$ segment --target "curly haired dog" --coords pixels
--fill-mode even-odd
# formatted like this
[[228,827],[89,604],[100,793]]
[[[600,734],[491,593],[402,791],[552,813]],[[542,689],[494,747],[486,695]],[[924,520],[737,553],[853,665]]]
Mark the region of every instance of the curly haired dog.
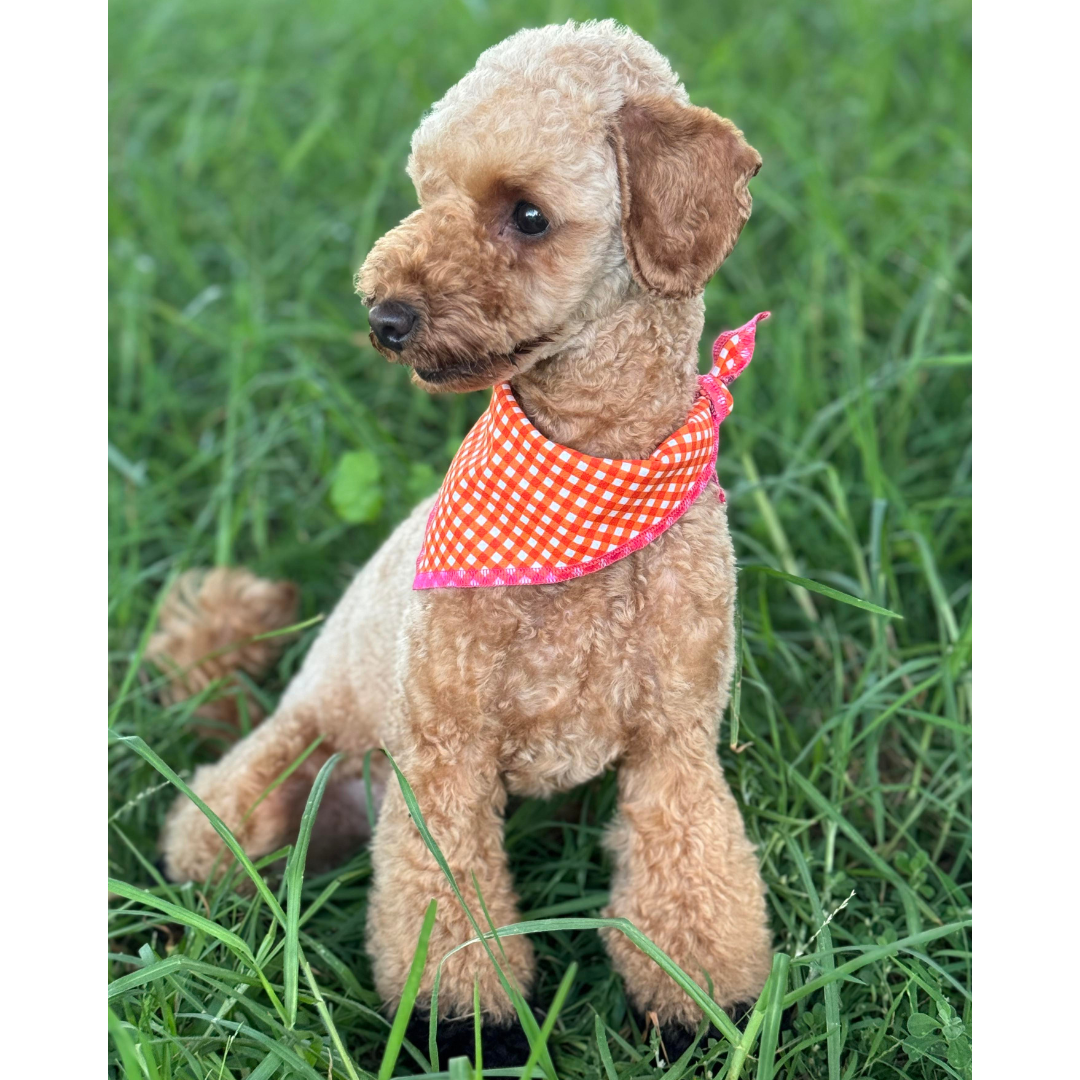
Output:
[[[496,927],[520,917],[502,835],[507,792],[543,797],[618,767],[619,809],[606,841],[616,863],[608,914],[631,920],[728,1009],[755,998],[770,971],[771,941],[760,869],[717,757],[718,727],[734,665],[735,559],[714,477],[710,490],[656,540],[605,568],[558,584],[412,590],[413,575],[432,501],[419,505],[353,581],[273,715],[215,765],[199,769],[193,785],[254,856],[270,852],[293,839],[314,772],[332,751],[346,751],[317,826],[325,846],[356,844],[366,831],[359,778],[364,752],[385,744],[410,781],[430,829],[463,887],[475,877]],[[747,187],[761,160],[731,122],[692,104],[666,60],[643,39],[610,21],[521,31],[483,54],[475,67],[434,106],[414,135],[408,167],[421,207],[377,243],[357,276],[378,348],[428,390],[473,391],[508,379],[529,420],[549,439],[596,457],[644,458],[685,421],[695,397],[704,285],[733,248],[752,207]],[[384,795],[373,838],[368,940],[378,991],[392,1005],[405,983],[425,907],[433,896],[440,902],[429,952],[438,958],[474,933],[407,811],[401,792],[382,772]],[[613,931],[604,940],[636,1009],[657,1014],[669,1045],[683,1043],[702,1015],[690,998],[623,936]],[[483,949],[472,945],[446,962],[438,1000],[440,1018],[470,1016],[476,979],[488,1030],[508,1034],[514,1012]],[[222,856],[219,838],[195,806],[183,799],[172,809],[163,834],[166,868],[175,879],[204,879]],[[507,972],[527,993],[534,979],[534,956],[527,936],[504,939]],[[318,751],[247,815],[264,790],[320,735]],[[430,996],[436,964],[424,972],[420,1001]]]

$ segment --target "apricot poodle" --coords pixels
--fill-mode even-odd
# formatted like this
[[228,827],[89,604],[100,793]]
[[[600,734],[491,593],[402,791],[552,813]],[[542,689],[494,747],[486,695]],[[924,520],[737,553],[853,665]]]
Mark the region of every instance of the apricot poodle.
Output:
[[[215,764],[198,769],[193,786],[256,857],[292,840],[314,775],[330,753],[345,751],[318,820],[319,851],[329,860],[367,835],[360,772],[365,751],[384,746],[393,753],[466,896],[475,877],[496,927],[520,918],[502,833],[507,792],[544,797],[618,768],[619,807],[606,838],[615,866],[607,914],[628,918],[729,1010],[756,998],[770,970],[771,941],[759,864],[717,757],[718,729],[734,667],[735,559],[714,475],[705,494],[654,540],[602,569],[553,584],[413,589],[414,574],[433,500],[421,503],[360,572],[327,622],[273,715]],[[410,367],[416,384],[433,391],[472,391],[509,380],[520,408],[548,440],[598,458],[643,459],[685,422],[696,398],[704,286],[735,245],[752,207],[747,185],[761,161],[731,122],[692,104],[666,59],[636,34],[609,21],[523,30],[483,54],[475,67],[430,110],[414,135],[408,167],[421,207],[377,242],[356,278],[381,353]],[[373,832],[368,941],[377,988],[389,1007],[401,994],[429,899],[439,899],[429,956],[439,958],[474,932],[414,824],[381,755],[376,755],[381,805]],[[513,1046],[514,1011],[484,950],[473,944],[445,964],[437,1005],[447,1033],[472,1012],[476,980],[490,1046]],[[669,1045],[680,1045],[702,1017],[698,1006],[626,937],[612,931],[604,940],[634,1008],[657,1016]],[[161,840],[172,878],[202,880],[223,862],[220,840],[196,806],[182,798],[171,811]],[[535,978],[529,937],[505,938],[505,971],[527,995]],[[247,813],[274,780],[320,735],[323,740],[299,770]],[[429,1002],[436,964],[428,962],[418,1003]]]

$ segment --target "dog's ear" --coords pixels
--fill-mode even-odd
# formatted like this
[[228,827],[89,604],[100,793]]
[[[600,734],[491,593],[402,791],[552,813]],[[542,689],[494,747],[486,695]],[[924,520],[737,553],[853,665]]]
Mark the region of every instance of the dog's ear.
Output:
[[731,251],[751,211],[752,200],[746,184],[760,170],[761,158],[732,123],[708,110],[658,96],[629,100],[619,112],[612,133],[621,190],[622,232],[627,258],[635,280],[645,289],[667,297],[680,298],[698,294]]

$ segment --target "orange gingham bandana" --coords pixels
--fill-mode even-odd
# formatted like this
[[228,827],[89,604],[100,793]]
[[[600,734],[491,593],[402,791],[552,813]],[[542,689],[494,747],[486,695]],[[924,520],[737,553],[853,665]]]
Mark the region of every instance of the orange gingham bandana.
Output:
[[598,570],[651,542],[684,514],[714,477],[720,425],[734,404],[727,388],[752,359],[757,323],[770,315],[763,311],[737,330],[723,332],[714,344],[712,370],[699,378],[700,390],[685,425],[661,443],[648,459],[626,460],[592,457],[549,441],[533,426],[513,396],[509,381],[494,386],[491,404],[468,434],[454,458],[428,520],[413,589],[555,583]]

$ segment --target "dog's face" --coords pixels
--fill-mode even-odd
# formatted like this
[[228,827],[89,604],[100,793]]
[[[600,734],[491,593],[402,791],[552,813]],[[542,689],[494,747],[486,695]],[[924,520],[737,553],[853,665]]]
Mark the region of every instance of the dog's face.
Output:
[[[632,34],[603,42],[624,62],[628,42],[639,64],[658,68],[646,92],[620,69],[598,71],[595,42],[567,41],[562,27],[521,33],[483,56],[476,69],[448,93],[415,133],[409,167],[421,207],[377,242],[358,274],[358,290],[370,308],[371,342],[386,358],[409,364],[418,383],[430,390],[471,391],[510,378],[558,351],[588,324],[615,309],[636,288],[675,298],[698,293],[729,251],[750,211],[746,183],[761,161],[729,122],[688,104],[663,59]],[[547,49],[547,63],[536,63],[541,48]]]
[[360,289],[370,308],[373,344],[386,356],[409,363],[421,385],[438,390],[477,389],[510,377],[556,345],[572,330],[587,299],[608,277],[617,277],[622,258],[614,160],[603,153],[604,144],[581,147],[583,161],[567,170],[555,138],[543,131],[542,118],[522,100],[513,105],[514,120],[522,127],[517,139],[484,122],[485,109],[478,108],[432,139],[422,127],[409,160],[421,207],[377,243],[360,272]]

